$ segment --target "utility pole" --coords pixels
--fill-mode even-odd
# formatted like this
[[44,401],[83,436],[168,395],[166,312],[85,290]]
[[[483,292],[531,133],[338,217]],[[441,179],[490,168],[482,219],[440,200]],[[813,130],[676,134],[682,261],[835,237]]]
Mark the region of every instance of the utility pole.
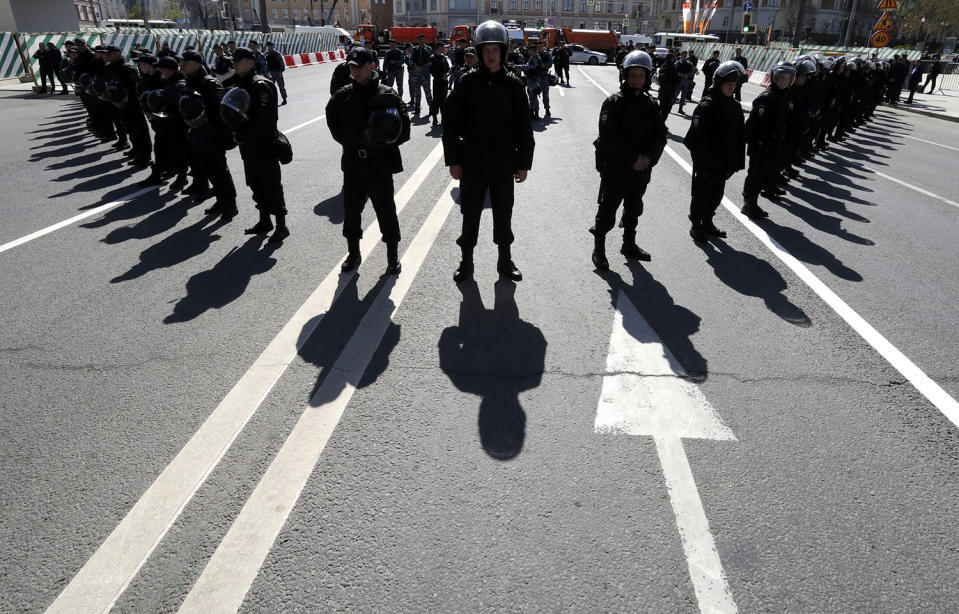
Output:
[[799,5],[796,19],[796,23],[792,39],[792,43],[793,47],[798,47],[804,34],[804,16],[807,0],[799,0]]
[[268,23],[267,14],[267,7],[266,0],[259,0],[259,6],[261,27],[261,31],[264,33],[270,32],[270,28]]
[[852,0],[852,2],[848,19],[846,31],[841,46],[848,47],[852,36],[856,7],[857,9],[858,0]]

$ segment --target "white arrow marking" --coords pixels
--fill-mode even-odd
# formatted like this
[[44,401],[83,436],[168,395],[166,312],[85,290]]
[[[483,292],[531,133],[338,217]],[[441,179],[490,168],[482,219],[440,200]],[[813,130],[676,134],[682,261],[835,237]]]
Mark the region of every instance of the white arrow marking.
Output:
[[685,371],[622,290],[618,295],[605,376],[594,427],[596,432],[650,436],[654,438],[698,603],[702,613],[732,613],[738,611],[727,583],[725,575],[681,440],[682,437],[721,440],[736,440],[697,387],[687,380]]

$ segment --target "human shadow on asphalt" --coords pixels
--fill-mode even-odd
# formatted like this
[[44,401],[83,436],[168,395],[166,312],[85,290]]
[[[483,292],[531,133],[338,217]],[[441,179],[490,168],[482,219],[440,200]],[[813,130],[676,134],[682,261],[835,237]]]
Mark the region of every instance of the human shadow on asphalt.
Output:
[[[58,170],[78,166],[83,166],[96,161],[112,152],[104,150],[95,150],[88,153],[81,155],[72,156],[66,160],[49,164],[44,170]],[[113,162],[114,166],[117,163]]]
[[788,286],[784,278],[769,262],[743,251],[738,251],[720,238],[711,238],[708,243],[695,243],[707,256],[707,263],[712,267],[717,278],[732,289],[741,294],[761,299],[769,310],[790,324],[802,327],[811,327],[811,321],[802,309],[791,302],[784,293]]
[[628,283],[616,272],[611,269],[594,271],[609,285],[610,304],[615,308],[620,290],[626,295],[649,325],[658,335],[665,346],[669,348],[690,379],[701,382],[708,378],[708,361],[694,346],[691,338],[700,328],[701,318],[686,307],[676,304],[666,287],[652,276],[639,262],[627,259],[626,264],[632,275],[632,284]]
[[[185,283],[186,295],[177,300],[172,313],[163,319],[164,324],[173,324],[191,321],[207,311],[222,308],[243,295],[253,277],[273,269],[277,261],[272,255],[279,245],[267,245],[264,249],[260,249],[266,239],[267,235],[253,235],[240,246],[232,248],[213,268],[195,274]],[[211,226],[204,227],[206,219],[180,232],[186,232],[184,240],[198,240],[202,242],[201,249],[191,256],[202,252],[220,236],[212,234],[226,224],[219,220]],[[165,248],[177,248],[174,244]]]
[[563,121],[561,117],[553,117],[547,118],[543,118],[539,120],[535,120],[532,122],[533,132],[544,132],[548,129],[550,125],[558,124]]
[[[317,395],[337,361],[343,355],[343,351],[352,338],[377,297],[382,293],[387,283],[395,283],[395,277],[382,275],[361,300],[358,294],[358,275],[341,274],[338,282],[342,287],[338,297],[327,312],[313,317],[301,329],[297,344],[300,358],[317,369],[318,376],[309,394],[309,402],[314,406],[322,405],[339,395],[341,389],[324,390],[321,398]],[[355,375],[349,383],[358,388],[363,388],[375,382],[387,370],[390,355],[399,342],[401,334],[401,326],[392,322],[386,324],[385,331],[362,374]],[[375,329],[378,323],[368,322],[370,330]]]
[[58,148],[46,149],[42,151],[38,151],[30,154],[29,162],[35,162],[49,158],[62,158],[82,153],[86,153],[90,148],[98,145],[94,142],[88,143],[79,143]]
[[64,174],[52,179],[53,182],[62,182],[87,178],[93,176],[97,176],[103,173],[116,168],[117,164],[116,160],[108,160],[103,162],[87,165],[81,168]]
[[30,148],[31,151],[45,149],[53,147],[60,147],[70,145],[76,143],[86,142],[91,147],[96,145],[95,138],[88,133],[81,132],[61,137],[55,140],[49,140],[40,143]]
[[800,231],[794,228],[780,225],[768,218],[758,223],[766,232],[796,258],[808,264],[824,267],[835,276],[850,281],[859,282],[864,279],[860,274],[843,263],[840,259],[824,248],[813,242]]
[[518,397],[523,392],[540,386],[545,365],[547,342],[541,330],[534,325],[521,319],[515,297],[516,283],[501,279],[494,284],[494,302],[492,310],[485,308],[477,283],[472,280],[457,284],[462,296],[457,324],[444,329],[438,342],[439,366],[458,390],[481,397],[477,421],[479,437],[484,451],[493,459],[505,461],[515,458],[522,451],[525,440],[527,419]]
[[[832,189],[835,196],[838,190],[837,185],[844,185],[865,192],[872,192],[873,190],[858,183],[854,180],[867,180],[867,176],[857,174],[847,167],[843,168],[839,171],[835,170],[835,164],[828,164],[826,160],[817,160],[815,165],[808,164],[804,166],[805,172],[810,175],[816,175],[822,186]],[[870,206],[875,206],[872,202],[862,200],[852,196],[850,190],[845,190],[842,197],[850,201]]]
[[205,218],[170,235],[143,250],[139,257],[139,261],[126,272],[111,279],[111,283],[118,283],[138,278],[152,271],[170,267],[180,264],[206,251],[210,245],[222,237],[215,232],[227,223],[219,219],[215,223],[208,226],[209,218]]
[[[95,191],[116,185],[119,182],[125,179],[129,179],[131,175],[141,170],[125,166],[121,166],[120,170],[109,174],[99,174],[84,181],[79,182],[68,189],[62,192],[50,196],[50,198],[56,198],[80,192],[88,192]],[[126,193],[129,193],[138,189],[127,186]],[[107,200],[103,202],[111,202]]]
[[838,214],[848,219],[864,223],[869,223],[869,219],[847,209],[847,202],[860,202],[860,204],[867,204],[852,196],[849,191],[837,187],[829,182],[807,176],[802,176],[799,182],[790,182],[785,189],[789,192],[795,194],[806,203],[815,207],[820,210]]
[[[154,201],[149,204],[151,214],[132,225],[125,225],[114,229],[103,238],[102,242],[108,244],[118,244],[131,239],[147,239],[172,229],[189,214],[190,210],[199,204],[188,195],[169,205],[167,203],[177,198],[178,194],[167,192],[154,199],[135,199],[128,204],[141,200],[146,201]],[[106,224],[102,221],[116,210],[125,207],[124,205],[107,212],[104,218],[83,226],[89,228],[101,227]],[[120,212],[118,216],[129,216],[136,208]],[[115,217],[110,221],[116,221],[120,217]],[[214,221],[211,216],[207,221]]]
[[81,134],[89,134],[88,130],[82,124],[76,123],[60,128],[46,129],[27,132],[35,135],[29,140],[36,141],[41,141],[49,139],[59,138]]
[[326,217],[331,224],[339,224],[343,223],[345,216],[342,190],[339,193],[324,200],[317,204],[314,208],[314,213],[321,217]]

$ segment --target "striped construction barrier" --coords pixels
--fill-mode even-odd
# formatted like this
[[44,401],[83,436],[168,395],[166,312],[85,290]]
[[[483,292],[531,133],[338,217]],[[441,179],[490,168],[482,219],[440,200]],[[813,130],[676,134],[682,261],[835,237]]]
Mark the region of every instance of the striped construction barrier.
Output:
[[345,59],[345,51],[341,49],[334,51],[329,51],[313,53],[302,53],[298,54],[284,55],[284,60],[288,68],[292,68],[309,65],[330,62],[334,62]]
[[22,59],[19,52],[15,35],[12,33],[5,32],[0,34],[0,78],[15,78],[21,76],[25,72]]
[[822,53],[826,55],[850,55],[864,57],[871,57],[874,52],[881,59],[890,59],[896,54],[905,55],[910,59],[918,59],[920,51],[891,48],[878,49],[861,47],[849,48],[809,45],[805,45],[799,49],[776,44],[769,46],[723,43],[692,43],[682,45],[683,50],[693,51],[699,59],[710,58],[713,51],[720,51],[720,62],[732,59],[737,48],[741,48],[750,68],[754,68],[761,71],[767,71],[779,62],[793,60],[801,55],[809,53]]

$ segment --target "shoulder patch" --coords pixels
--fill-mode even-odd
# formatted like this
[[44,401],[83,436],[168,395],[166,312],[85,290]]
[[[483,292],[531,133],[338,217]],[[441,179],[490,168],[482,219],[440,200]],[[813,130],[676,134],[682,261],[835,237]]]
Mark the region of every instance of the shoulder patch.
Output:
[[698,116],[694,116],[692,120],[692,125],[697,128],[700,121],[700,119]]
[[760,106],[756,108],[758,115],[762,116],[765,112],[765,108],[764,106]]

